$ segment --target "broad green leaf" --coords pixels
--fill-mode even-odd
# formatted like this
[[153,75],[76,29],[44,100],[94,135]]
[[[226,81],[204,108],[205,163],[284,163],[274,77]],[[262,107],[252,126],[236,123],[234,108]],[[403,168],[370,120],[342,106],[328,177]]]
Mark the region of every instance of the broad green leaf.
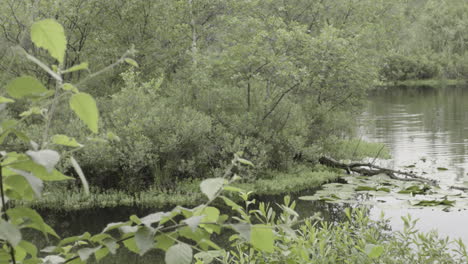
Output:
[[205,216],[193,216],[189,218],[188,218],[182,221],[185,223],[190,227],[193,232],[197,229],[199,224],[204,217]]
[[115,254],[117,249],[118,249],[119,245],[118,245],[116,240],[112,238],[107,238],[102,241],[102,242],[108,249],[112,254]]
[[77,115],[88,127],[93,133],[98,133],[98,122],[99,114],[96,103],[93,97],[86,93],[77,93],[72,96],[69,103],[71,108]]
[[11,167],[17,169],[26,171],[30,172],[35,176],[40,179],[46,181],[56,181],[69,180],[74,178],[70,177],[64,175],[57,170],[54,169],[53,171],[49,173],[44,167],[35,163],[30,160],[25,161],[17,163],[11,165]]
[[198,242],[198,246],[204,250],[209,250],[207,249],[213,248],[211,249],[221,250],[220,246],[219,246],[209,239],[209,237],[207,238],[203,238]]
[[68,91],[72,91],[74,93],[78,94],[79,92],[79,90],[73,85],[69,83],[64,83],[62,87],[63,90]]
[[19,229],[14,225],[1,219],[0,220],[0,239],[2,239],[7,241],[14,247],[16,247],[20,242],[22,238],[21,237],[21,233]]
[[170,247],[166,252],[165,256],[165,260],[166,264],[188,264],[192,263],[192,259],[193,255],[192,248],[188,245],[184,243],[180,243]]
[[16,263],[22,263],[24,259],[27,255],[27,252],[22,248],[18,246],[16,247],[15,248],[15,252],[14,250],[15,255],[15,259]]
[[7,93],[12,97],[17,99],[22,98],[28,96],[35,96],[40,95],[48,91],[41,82],[39,82],[36,78],[29,76],[23,76],[14,79],[7,84],[6,89]]
[[52,138],[52,142],[55,144],[72,147],[83,147],[83,145],[78,143],[74,138],[71,138],[65,135],[54,135]]
[[[139,249],[137,245],[134,237],[128,239],[124,241],[123,242],[124,246],[129,250],[132,252],[139,254]],[[128,234],[125,236],[129,236],[132,234]]]
[[211,178],[203,181],[200,185],[201,191],[207,196],[209,200],[213,200],[218,193],[223,187],[225,180],[224,178]]
[[25,177],[22,176],[17,174],[13,174],[15,175],[9,175],[9,176],[5,178],[4,183],[5,193],[7,198],[15,199],[20,200],[26,200],[30,201],[36,198],[34,191],[33,191]]
[[62,64],[63,63],[66,49],[66,45],[67,43],[63,27],[56,21],[52,19],[46,19],[34,23],[31,27],[31,39],[36,46],[47,50],[53,58],[57,59],[58,62]]
[[98,261],[98,262],[102,259],[108,255],[110,250],[107,248],[105,247],[103,247],[101,248],[94,253],[95,255],[96,261]]
[[10,218],[14,224],[21,225],[25,227],[32,228],[42,232],[45,234],[47,233],[52,235],[58,237],[57,233],[47,224],[45,222],[41,216],[34,210],[30,208],[22,207],[15,207],[17,208],[12,208],[7,211],[7,214]]
[[146,216],[140,219],[141,223],[149,227],[154,223],[160,222],[162,218],[167,214],[163,212],[158,212]]
[[119,228],[123,226],[129,225],[132,224],[128,221],[126,222],[118,222],[106,224],[108,225],[103,229],[102,233],[115,229]]
[[155,248],[161,249],[165,251],[167,251],[175,242],[173,238],[176,238],[176,233],[170,233],[168,234],[162,234],[155,237],[156,245],[155,243]]
[[212,263],[214,259],[214,258],[221,257],[224,255],[224,251],[222,250],[212,250],[208,251],[205,251],[199,252],[193,256],[198,260],[202,260],[202,263],[207,264]]
[[88,195],[90,194],[89,187],[89,185],[81,168],[72,155],[70,158],[71,163],[73,167],[77,173],[82,183],[85,194]]
[[31,151],[31,150],[26,152],[27,155],[30,156],[33,161],[38,164],[44,167],[50,173],[52,172],[55,166],[59,161],[60,157],[59,153],[53,150],[46,149],[48,150]]
[[43,264],[62,264],[67,260],[62,257],[57,255],[49,255],[42,259],[43,260]]
[[373,259],[378,258],[379,258],[384,251],[384,250],[383,246],[379,245],[369,244],[367,244],[365,248],[365,251],[368,257]]
[[138,68],[139,67],[138,63],[134,60],[130,58],[126,58],[124,59],[127,64],[128,62],[128,64]]
[[[213,222],[213,223],[217,222],[220,214],[220,212],[217,208],[213,207],[206,207],[201,211],[195,214],[204,216],[202,221],[205,222]],[[210,233],[212,233],[216,230],[217,231],[219,230],[219,226],[214,225],[210,224],[201,224],[200,226]]]
[[10,170],[24,177],[29,184],[32,189],[33,190],[36,197],[40,198],[42,194],[43,186],[43,181],[32,174],[21,170],[18,170],[10,168]]
[[37,247],[33,244],[27,241],[23,240],[19,243],[19,245],[18,246],[24,249],[31,257],[35,258],[37,255],[37,251],[38,253]]
[[12,99],[0,96],[0,104],[7,103],[12,103],[15,101]]
[[100,246],[99,246],[95,248],[82,248],[77,251],[77,252],[79,256],[82,261],[85,261],[93,254],[102,247]]
[[250,241],[251,237],[251,225],[246,223],[240,223],[238,224],[232,224],[231,227],[243,238],[247,241]]
[[153,235],[154,237],[154,231],[152,228],[145,226],[141,226],[135,234],[135,240],[137,247],[138,247],[140,256],[141,256],[146,253],[146,252],[152,248],[153,248],[154,240]]
[[140,225],[141,224],[141,220],[135,215],[131,215],[130,218],[131,221],[137,225]]
[[89,62],[85,62],[81,63],[77,65],[75,65],[61,72],[63,73],[67,73],[81,70],[85,70],[88,69],[89,64],[87,63]]
[[250,238],[250,243],[256,248],[264,252],[266,252],[270,253],[274,252],[274,236],[273,231],[271,226],[259,224],[258,225],[254,225],[251,227]]

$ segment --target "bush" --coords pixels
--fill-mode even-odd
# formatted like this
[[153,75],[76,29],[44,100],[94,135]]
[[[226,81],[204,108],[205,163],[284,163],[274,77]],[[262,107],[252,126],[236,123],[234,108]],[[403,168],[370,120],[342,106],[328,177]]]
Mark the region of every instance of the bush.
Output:
[[398,54],[394,54],[389,56],[384,59],[383,65],[380,71],[381,78],[387,81],[400,81],[416,79],[427,79],[434,78],[438,76],[440,71],[438,65],[425,57],[419,56],[410,56]]

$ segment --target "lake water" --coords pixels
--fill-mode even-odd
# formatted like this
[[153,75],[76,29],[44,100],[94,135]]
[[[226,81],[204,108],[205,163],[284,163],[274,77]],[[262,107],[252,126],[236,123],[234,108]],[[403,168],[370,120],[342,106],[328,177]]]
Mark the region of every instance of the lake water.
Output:
[[[398,169],[412,167],[415,173],[438,180],[444,186],[456,185],[467,186],[468,176],[468,86],[448,86],[446,87],[393,87],[378,91],[371,95],[365,112],[360,119],[359,135],[364,140],[383,143],[390,149],[392,156],[391,162],[387,162],[385,166]],[[409,213],[415,218],[420,218],[418,226],[421,230],[428,231],[432,229],[437,229],[441,235],[453,238],[461,238],[468,243],[468,230],[465,226],[468,221],[468,210],[458,208],[446,212],[438,208],[407,208],[391,197],[386,197],[387,204],[377,205],[371,211],[371,215],[376,218],[383,209],[386,216],[391,217],[391,224],[394,229],[402,229],[401,217]]]

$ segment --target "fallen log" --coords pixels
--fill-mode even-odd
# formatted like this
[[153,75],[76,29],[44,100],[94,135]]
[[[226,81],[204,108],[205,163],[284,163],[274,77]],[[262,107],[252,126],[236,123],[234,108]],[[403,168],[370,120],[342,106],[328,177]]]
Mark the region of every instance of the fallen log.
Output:
[[[438,186],[438,182],[435,180],[429,179],[410,173],[402,171],[379,167],[370,163],[353,163],[347,164],[339,162],[331,158],[323,156],[318,160],[321,164],[329,167],[342,169],[346,170],[349,175],[353,172],[366,176],[372,176],[380,174],[386,174],[391,178],[396,180],[405,181],[416,181],[420,182],[434,186]],[[395,175],[401,175],[405,177],[399,177]],[[460,187],[452,186],[458,188],[463,188],[465,187]]]

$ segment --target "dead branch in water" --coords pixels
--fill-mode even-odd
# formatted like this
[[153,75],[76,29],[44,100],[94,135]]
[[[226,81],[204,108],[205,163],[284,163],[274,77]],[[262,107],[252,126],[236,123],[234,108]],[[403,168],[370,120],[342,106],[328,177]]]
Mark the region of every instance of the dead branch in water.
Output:
[[[370,163],[353,163],[347,164],[339,162],[331,158],[323,156],[318,160],[321,164],[329,167],[342,169],[347,171],[348,175],[352,173],[350,172],[354,172],[364,176],[372,176],[380,174],[386,174],[391,178],[396,180],[405,181],[415,181],[427,184],[434,186],[440,187],[437,181],[416,175],[412,173],[384,168],[374,165]],[[468,191],[468,187],[456,186],[448,186],[449,188],[464,191]],[[395,175],[401,175],[405,177],[399,177]]]
[[[439,186],[438,185],[437,181],[429,179],[410,173],[402,171],[379,167],[370,163],[353,163],[347,164],[339,162],[331,158],[327,157],[322,157],[318,160],[321,164],[329,167],[342,169],[346,170],[349,175],[353,172],[366,176],[372,176],[380,174],[386,174],[391,178],[396,180],[405,181],[416,181],[435,186]],[[399,177],[395,175],[402,175],[405,177]]]

